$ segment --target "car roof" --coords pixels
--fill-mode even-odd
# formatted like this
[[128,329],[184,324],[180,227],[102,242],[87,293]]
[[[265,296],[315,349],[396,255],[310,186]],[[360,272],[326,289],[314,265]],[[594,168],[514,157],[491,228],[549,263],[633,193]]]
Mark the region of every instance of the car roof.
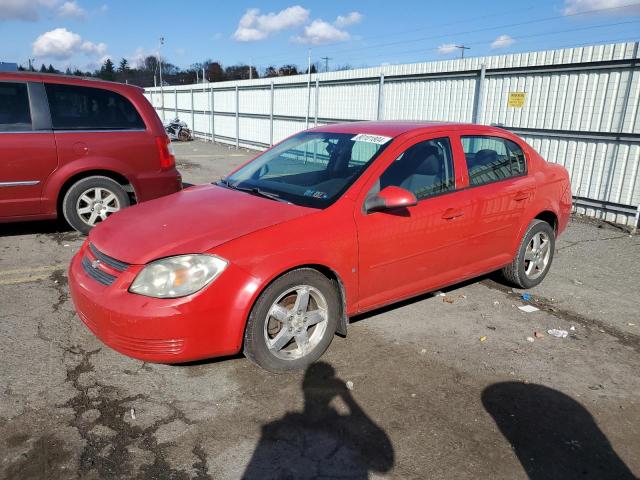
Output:
[[391,137],[396,137],[408,132],[421,131],[436,131],[449,130],[453,131],[471,129],[486,133],[507,133],[504,129],[497,127],[467,123],[451,122],[417,121],[356,121],[358,122],[341,123],[331,124],[317,127],[311,130],[316,131],[336,133],[380,135]]
[[91,77],[83,77],[71,75],[57,74],[50,74],[38,72],[19,71],[15,72],[0,72],[0,81],[4,80],[29,81],[41,81],[53,83],[57,83],[74,85],[100,87],[110,89],[129,88],[143,91],[144,89],[135,85],[127,84],[116,82],[108,81]]

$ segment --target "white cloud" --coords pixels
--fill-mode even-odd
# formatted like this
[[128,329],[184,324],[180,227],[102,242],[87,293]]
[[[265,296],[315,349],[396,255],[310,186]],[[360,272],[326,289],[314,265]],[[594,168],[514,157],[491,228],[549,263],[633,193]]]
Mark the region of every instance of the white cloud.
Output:
[[618,15],[640,15],[640,4],[630,0],[565,0],[565,7],[563,11],[564,15],[569,15],[596,10],[600,11],[592,14]]
[[358,23],[362,21],[363,15],[357,11],[353,11],[346,15],[345,16],[339,15],[334,23],[335,26],[339,27],[343,27]]
[[255,8],[247,10],[241,18],[238,26],[233,36],[234,39],[241,42],[247,42],[261,40],[266,38],[274,33],[302,25],[308,20],[310,11],[300,6],[296,5],[282,10],[278,13],[272,12],[262,15],[260,14],[260,10]]
[[87,13],[85,9],[78,5],[78,4],[75,0],[64,2],[57,10],[59,16],[65,18],[71,18],[84,19],[87,17]]
[[52,8],[55,4],[57,0],[0,0],[0,21],[9,20],[36,21],[39,17],[39,12],[41,8]]
[[132,55],[126,57],[131,67],[138,68],[143,67],[145,58],[152,55],[157,57],[158,52],[147,52],[143,47],[138,47]]
[[318,45],[349,40],[351,38],[349,33],[340,29],[333,25],[320,19],[317,19],[305,27],[303,32],[301,35],[294,37],[294,41],[305,44]]
[[450,44],[443,44],[438,47],[438,53],[444,55],[452,53],[456,51],[457,51],[458,47],[457,48],[456,44],[448,43]]
[[95,43],[88,41],[83,41],[81,36],[64,28],[58,28],[41,34],[33,43],[32,47],[33,55],[37,57],[49,57],[59,59],[67,59],[77,53],[83,53],[87,55],[95,55],[104,56],[108,46],[104,43]]
[[505,34],[498,36],[491,44],[491,48],[494,49],[505,48],[513,44],[515,41],[511,36]]

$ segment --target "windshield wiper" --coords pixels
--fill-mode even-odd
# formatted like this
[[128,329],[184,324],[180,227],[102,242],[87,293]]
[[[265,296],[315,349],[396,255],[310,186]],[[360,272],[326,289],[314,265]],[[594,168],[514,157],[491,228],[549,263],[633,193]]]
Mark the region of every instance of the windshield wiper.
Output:
[[273,200],[289,204],[293,203],[282,198],[276,194],[270,193],[260,189],[256,187],[239,187],[238,185],[234,185],[229,182],[227,178],[223,178],[217,183],[221,183],[224,186],[228,188],[234,189]]

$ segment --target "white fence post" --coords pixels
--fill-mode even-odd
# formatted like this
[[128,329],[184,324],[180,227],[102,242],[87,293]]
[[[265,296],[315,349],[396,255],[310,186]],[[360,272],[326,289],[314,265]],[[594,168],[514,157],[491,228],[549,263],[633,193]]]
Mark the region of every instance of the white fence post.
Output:
[[195,123],[194,102],[194,88],[190,89],[191,110],[191,123],[192,135],[196,136],[195,135]]
[[381,72],[380,74],[378,90],[378,95],[377,116],[377,120],[383,120],[384,116],[384,73]]
[[239,88],[237,84],[235,87],[235,100],[236,106],[235,112],[236,128],[236,149],[240,148],[239,147]]
[[474,110],[473,108],[472,117],[473,115],[472,122],[475,123],[480,123],[481,116],[483,115],[483,107],[484,109],[483,100],[484,84],[485,82],[486,68],[485,64],[482,64],[480,69],[478,81],[475,93]]
[[175,118],[178,118],[178,99],[177,88],[174,88],[174,108]]
[[274,83],[275,82],[271,81],[270,88],[270,104],[269,123],[270,121],[269,145],[273,147],[274,125]]
[[210,84],[210,123],[211,141],[215,143],[214,115],[214,91],[212,86]]
[[315,88],[315,106],[314,111],[315,115],[314,122],[314,126],[317,127],[318,125],[318,119],[319,99],[319,80],[317,76],[316,75]]

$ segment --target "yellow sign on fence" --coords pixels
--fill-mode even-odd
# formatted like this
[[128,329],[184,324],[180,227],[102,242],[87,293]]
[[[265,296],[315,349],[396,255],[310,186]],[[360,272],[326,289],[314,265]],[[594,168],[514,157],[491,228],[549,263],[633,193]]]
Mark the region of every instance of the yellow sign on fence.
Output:
[[526,98],[526,92],[510,92],[508,99],[508,106],[514,108],[521,108],[524,106]]

